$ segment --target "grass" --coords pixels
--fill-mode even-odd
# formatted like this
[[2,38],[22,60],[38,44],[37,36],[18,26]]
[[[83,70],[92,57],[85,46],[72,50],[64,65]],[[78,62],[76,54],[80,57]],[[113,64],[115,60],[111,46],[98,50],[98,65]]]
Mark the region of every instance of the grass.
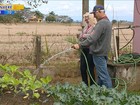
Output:
[[138,91],[128,91],[128,94],[133,95],[140,95],[140,90]]

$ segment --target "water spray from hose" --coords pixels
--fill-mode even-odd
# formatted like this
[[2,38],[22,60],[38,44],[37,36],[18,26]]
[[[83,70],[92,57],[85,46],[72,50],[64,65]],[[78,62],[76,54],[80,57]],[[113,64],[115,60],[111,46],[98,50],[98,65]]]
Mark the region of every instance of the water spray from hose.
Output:
[[46,60],[41,64],[39,66],[34,72],[33,74],[36,74],[38,77],[39,72],[47,62],[48,62],[54,58],[58,56],[67,52],[69,52],[75,49],[72,48],[69,48],[65,50],[54,55]]

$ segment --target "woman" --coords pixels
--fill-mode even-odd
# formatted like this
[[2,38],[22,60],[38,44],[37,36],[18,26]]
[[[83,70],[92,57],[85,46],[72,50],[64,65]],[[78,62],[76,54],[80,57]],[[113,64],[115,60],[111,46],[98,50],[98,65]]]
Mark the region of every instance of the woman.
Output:
[[[94,72],[94,65],[93,61],[92,56],[93,55],[89,54],[89,47],[87,46],[88,47],[84,47],[81,49],[82,51],[80,55],[80,69],[83,83],[84,82],[88,87],[88,83],[91,87],[92,83],[93,85],[94,83],[92,79],[96,80],[95,79]],[[92,34],[93,31],[94,33],[93,29],[94,31],[94,27],[96,23],[96,19],[94,18],[92,17],[94,17],[93,14],[89,14],[88,12],[84,14],[83,17],[86,25],[85,26],[82,32],[79,36],[79,41],[84,41],[87,37],[88,35]],[[92,77],[91,78],[89,74],[88,76],[89,72],[87,70],[87,64],[84,56],[85,54],[88,64],[89,70]],[[88,82],[88,77],[89,75],[89,79],[90,81]],[[84,55],[83,54],[84,52]]]

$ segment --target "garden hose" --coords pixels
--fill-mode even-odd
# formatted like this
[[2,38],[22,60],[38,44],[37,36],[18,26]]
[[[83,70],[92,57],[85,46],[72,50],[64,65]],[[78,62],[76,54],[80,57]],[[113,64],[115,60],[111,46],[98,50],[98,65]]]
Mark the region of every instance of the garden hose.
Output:
[[[118,89],[119,85],[120,85],[120,81],[123,81],[124,85],[124,91],[126,91],[127,87],[127,83],[122,79],[116,78],[112,78],[110,79],[114,79],[117,83],[115,87],[114,88],[114,89]],[[96,86],[99,86],[95,81],[91,75],[90,72],[87,59],[85,55],[81,49],[80,50],[80,51],[84,56],[86,62],[87,68],[88,73],[90,77]]]
[[[128,80],[130,81],[125,83],[123,79],[123,81],[125,84],[123,85],[127,86],[125,85],[131,83],[132,80],[134,75],[134,73],[136,70],[137,64],[140,63],[140,55],[139,54],[135,54],[129,53],[131,54],[123,54],[120,56],[119,56],[118,60],[115,61],[114,64],[121,64],[134,65],[134,68],[133,73],[131,79],[131,80]],[[121,83],[120,85],[122,85]]]
[[113,88],[116,89],[119,87],[120,83],[119,79],[117,78],[112,78],[110,79],[115,80],[115,84],[117,82],[116,86]]
[[121,48],[118,50],[122,50],[124,48],[134,39],[135,33],[134,28],[133,30],[132,26],[127,27],[129,28],[133,31],[133,35],[131,39]]
[[123,54],[120,56],[119,56],[118,60],[117,60],[113,63],[118,64],[134,64],[135,65],[139,63],[140,61],[140,55],[139,54],[135,54],[129,53],[131,54]]
[[89,68],[87,59],[83,51],[80,49],[80,51],[83,55],[85,59],[87,67],[87,70],[90,77],[96,86],[99,86],[95,81],[91,75]]
[[[119,56],[115,62],[113,63],[116,64],[121,64],[134,65],[134,68],[132,76],[130,81],[126,83],[124,80],[122,80],[124,83],[125,88],[126,86],[126,85],[132,81],[134,74],[134,73],[136,70],[137,64],[140,63],[140,55],[136,54],[124,54],[120,56]],[[120,29],[131,29],[133,32],[132,38],[122,47],[118,50],[121,50],[127,46],[134,38],[135,34],[134,28],[136,28],[140,27],[140,26],[131,26],[131,25],[128,27],[119,28],[121,27],[117,28]],[[118,83],[121,85],[123,84]]]
[[[125,80],[118,78],[114,78],[119,81],[119,82],[118,86],[121,86],[119,85],[124,86],[124,89],[123,89],[125,93],[127,90],[127,84]],[[121,80],[123,83],[122,85],[120,82]],[[117,87],[117,88],[118,88],[119,87]]]

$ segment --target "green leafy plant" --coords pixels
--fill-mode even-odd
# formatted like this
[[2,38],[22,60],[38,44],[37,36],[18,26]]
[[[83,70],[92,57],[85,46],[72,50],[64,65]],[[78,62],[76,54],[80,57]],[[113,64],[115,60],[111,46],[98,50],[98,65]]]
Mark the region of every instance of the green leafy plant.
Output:
[[140,103],[140,95],[130,95],[125,92],[119,92],[115,89],[107,89],[105,86],[101,87],[100,87],[93,85],[89,87],[88,87],[83,83],[76,85],[71,85],[67,83],[63,84],[60,84],[60,83],[52,87],[50,91],[48,91],[54,98],[55,104],[68,105],[139,105]]
[[70,36],[65,39],[65,40],[70,43],[74,44],[78,43],[78,39],[76,37],[72,36],[70,38]]
[[[54,85],[50,85],[49,83],[50,83],[52,78],[49,76],[48,76],[44,78],[36,79],[36,76],[31,74],[30,70],[19,71],[16,66],[5,65],[1,65],[0,68],[2,70],[5,72],[2,78],[0,78],[0,84],[1,90],[7,89],[16,93],[23,92],[21,93],[25,93],[25,97],[23,98],[30,98],[28,97],[36,98],[38,99],[41,95],[40,90],[46,92],[46,97],[50,97],[49,96],[53,97],[54,101],[54,105],[140,105],[140,95],[138,94],[127,94],[127,92],[125,91],[120,91],[120,92],[113,88],[112,89],[108,89],[104,86],[101,87],[93,85],[89,87],[86,84],[82,83],[73,85],[68,83],[62,84],[59,83]],[[19,73],[20,77],[16,77],[15,74]]]
[[0,64],[0,70],[1,70],[13,76],[14,76],[15,73],[18,72],[19,67],[14,65],[5,64],[5,65]]
[[[23,98],[27,98],[31,95],[34,98],[39,98],[40,96],[40,92],[38,90],[43,88],[43,86],[45,86],[51,81],[51,77],[49,76],[45,78],[41,78],[38,80],[36,79],[36,75],[32,75],[30,71],[31,70],[24,70],[23,72],[18,70],[19,67],[12,65],[0,65],[1,70],[3,70],[5,72],[2,78],[0,78],[0,84],[1,90],[7,89],[8,90],[12,91],[12,90],[16,93],[17,93],[21,92],[25,94],[25,97]],[[18,74],[19,76],[17,77],[13,74]]]

